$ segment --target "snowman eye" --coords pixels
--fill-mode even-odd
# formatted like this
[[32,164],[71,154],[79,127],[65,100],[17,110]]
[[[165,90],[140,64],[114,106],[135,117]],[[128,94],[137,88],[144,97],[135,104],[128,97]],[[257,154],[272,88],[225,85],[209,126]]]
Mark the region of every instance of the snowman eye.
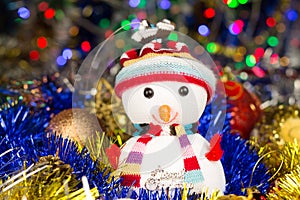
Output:
[[144,89],[144,96],[149,99],[153,97],[154,96],[154,92],[153,89],[147,87],[147,88]]
[[185,86],[183,86],[178,89],[178,93],[182,96],[186,96],[189,92],[188,88]]

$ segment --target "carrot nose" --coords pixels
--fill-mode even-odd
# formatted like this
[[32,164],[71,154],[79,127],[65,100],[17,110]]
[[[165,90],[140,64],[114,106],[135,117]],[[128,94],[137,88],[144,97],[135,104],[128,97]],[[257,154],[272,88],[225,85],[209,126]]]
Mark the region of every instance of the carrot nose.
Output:
[[164,122],[168,122],[170,120],[171,114],[170,115],[171,111],[171,110],[170,106],[166,105],[163,105],[159,107],[159,115],[162,121],[163,120]]

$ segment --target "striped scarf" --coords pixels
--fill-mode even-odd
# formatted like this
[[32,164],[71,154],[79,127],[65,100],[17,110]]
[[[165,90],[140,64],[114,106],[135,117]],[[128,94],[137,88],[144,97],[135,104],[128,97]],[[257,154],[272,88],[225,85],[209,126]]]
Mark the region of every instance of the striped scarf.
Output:
[[[140,137],[133,146],[125,162],[124,168],[122,168],[122,172],[121,176],[123,180],[122,185],[126,186],[130,186],[141,187],[140,182],[141,178],[140,174],[142,161],[143,161],[143,157],[146,150],[147,144],[151,141],[153,137],[160,135],[161,129],[157,129],[150,128],[149,132]],[[178,125],[174,125],[176,134],[178,136],[182,151],[185,172],[184,177],[184,183],[198,184],[204,181],[204,180],[197,158],[194,153],[193,149],[186,133],[183,126]]]

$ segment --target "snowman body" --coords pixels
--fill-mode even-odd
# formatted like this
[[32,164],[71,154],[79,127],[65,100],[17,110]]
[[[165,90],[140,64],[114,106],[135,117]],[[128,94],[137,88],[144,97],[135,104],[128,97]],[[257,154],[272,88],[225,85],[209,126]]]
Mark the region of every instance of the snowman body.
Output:
[[[198,134],[189,135],[188,138],[196,155],[198,161],[203,175],[204,181],[200,184],[196,186],[188,184],[184,180],[184,168],[183,153],[177,136],[168,136],[166,135],[153,138],[147,145],[147,146],[141,167],[141,182],[140,180],[141,187],[151,190],[156,190],[161,191],[162,188],[181,188],[185,187],[199,193],[208,190],[209,193],[217,190],[221,191],[225,191],[225,178],[222,165],[220,161],[210,161],[204,156],[209,150],[209,144],[205,138]],[[139,137],[135,137],[127,141],[121,150],[120,165],[125,161],[132,148],[137,141]]]
[[[136,85],[126,90],[122,96],[122,100],[126,113],[133,123],[150,123],[161,128],[160,134],[152,137],[150,141],[143,147],[137,145],[138,141],[142,136],[134,137],[128,140],[122,147],[119,162],[119,169],[122,175],[123,171],[129,174],[136,169],[135,165],[130,165],[129,169],[127,163],[129,157],[132,152],[139,156],[142,154],[140,165],[138,169],[140,177],[140,187],[152,190],[161,190],[163,188],[181,188],[185,187],[199,193],[205,191],[211,192],[216,190],[225,191],[225,178],[223,168],[220,161],[210,161],[204,155],[209,152],[210,146],[209,142],[199,134],[185,135],[190,144],[187,149],[182,147],[178,136],[171,135],[169,127],[174,124],[184,125],[196,122],[202,114],[207,102],[207,93],[204,88],[192,83],[179,82],[175,81],[161,81]],[[193,155],[195,156],[202,174],[196,184],[191,183],[185,177],[186,170],[185,159]],[[140,149],[143,149],[141,153]]]

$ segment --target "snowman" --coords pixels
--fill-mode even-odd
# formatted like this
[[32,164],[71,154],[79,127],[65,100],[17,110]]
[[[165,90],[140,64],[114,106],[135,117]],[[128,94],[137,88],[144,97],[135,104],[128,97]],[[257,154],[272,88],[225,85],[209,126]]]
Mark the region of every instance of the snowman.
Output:
[[122,185],[151,190],[161,191],[163,189],[186,188],[198,193],[204,192],[225,191],[225,178],[222,165],[219,160],[223,154],[220,148],[220,137],[214,137],[210,143],[198,133],[191,134],[186,129],[187,125],[197,122],[214,93],[216,83],[216,79],[212,71],[191,55],[186,44],[181,42],[171,41],[162,42],[159,38],[146,44],[139,50],[130,50],[121,55],[120,62],[122,68],[116,77],[115,92],[121,98],[125,111],[132,123],[137,124],[149,124],[150,127],[146,134],[130,138],[121,148],[121,154],[119,160],[118,170],[123,179]]

